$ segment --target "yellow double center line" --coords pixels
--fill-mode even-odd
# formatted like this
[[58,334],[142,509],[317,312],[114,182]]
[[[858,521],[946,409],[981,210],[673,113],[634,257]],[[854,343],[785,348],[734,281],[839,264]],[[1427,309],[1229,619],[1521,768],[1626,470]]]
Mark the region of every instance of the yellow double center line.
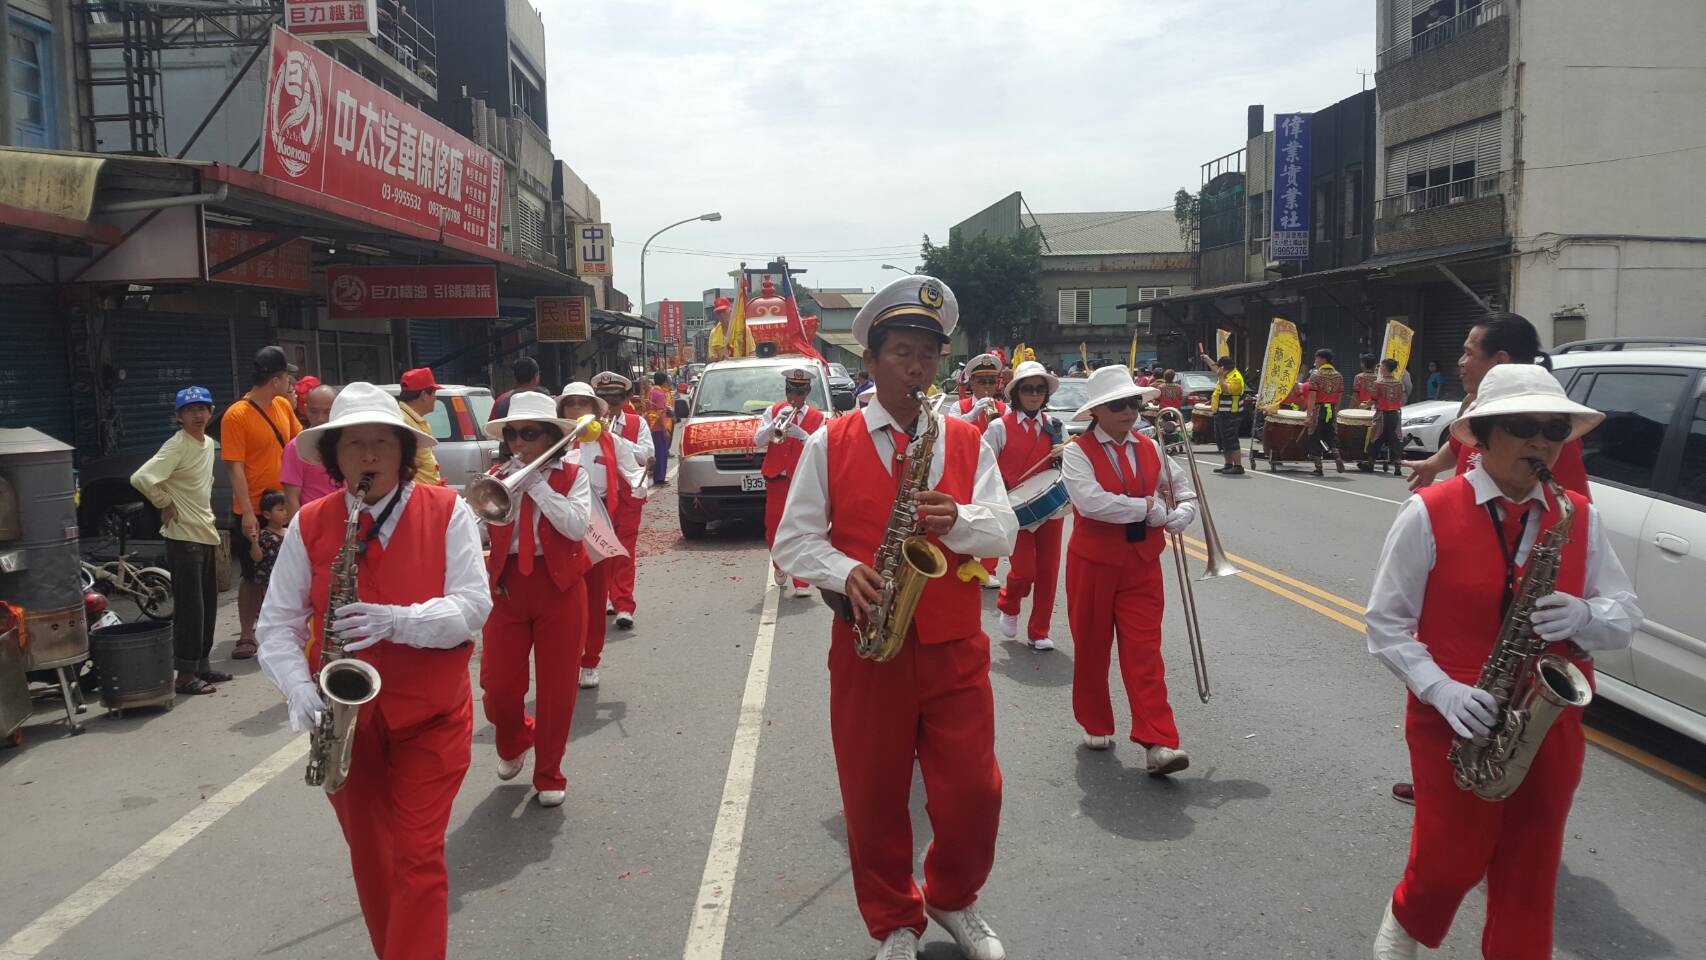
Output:
[[[1362,619],[1364,606],[1240,556],[1227,553],[1224,557],[1241,568],[1238,577],[1339,623],[1361,635],[1365,629]],[[1663,777],[1706,794],[1706,778],[1591,727],[1585,727],[1588,740]],[[1187,546],[1187,554],[1200,561],[1207,563],[1206,543],[1188,536],[1183,538]]]

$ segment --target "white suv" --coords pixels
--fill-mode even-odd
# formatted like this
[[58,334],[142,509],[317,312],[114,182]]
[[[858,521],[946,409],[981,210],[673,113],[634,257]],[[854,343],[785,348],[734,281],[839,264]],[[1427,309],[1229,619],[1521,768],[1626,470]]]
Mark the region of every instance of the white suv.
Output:
[[1584,439],[1584,457],[1593,499],[1615,550],[1633,581],[1645,619],[1630,650],[1595,654],[1599,695],[1653,720],[1706,743],[1706,604],[1699,595],[1706,584],[1706,340],[1616,339],[1564,344],[1553,356],[1554,371],[1571,398],[1603,412],[1607,419]]

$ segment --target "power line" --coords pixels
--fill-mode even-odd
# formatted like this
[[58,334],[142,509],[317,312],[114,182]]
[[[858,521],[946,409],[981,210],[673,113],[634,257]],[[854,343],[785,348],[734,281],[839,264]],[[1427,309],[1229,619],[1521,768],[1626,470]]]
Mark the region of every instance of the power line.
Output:
[[1524,165],[1524,171],[1557,169],[1617,162],[1663,156],[1706,149],[1706,144],[1641,154],[1564,163],[1541,165]]

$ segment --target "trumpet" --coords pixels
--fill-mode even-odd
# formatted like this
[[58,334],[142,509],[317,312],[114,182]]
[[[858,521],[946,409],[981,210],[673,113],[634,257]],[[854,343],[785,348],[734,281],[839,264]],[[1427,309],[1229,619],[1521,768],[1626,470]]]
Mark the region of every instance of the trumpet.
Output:
[[[1178,409],[1169,407],[1158,411],[1156,423],[1166,454],[1180,453],[1186,459],[1201,516],[1206,556],[1205,573],[1198,579],[1204,581],[1237,575],[1242,572],[1226,558],[1218,536],[1194,456],[1185,438],[1183,416]],[[1198,696],[1203,703],[1208,703],[1210,694],[1202,636],[1182,533],[1169,534],[1183,606],[1190,653]],[[1169,484],[1164,499],[1169,510],[1177,506]]]
[[779,442],[785,438],[788,428],[798,417],[801,408],[790,405],[775,418],[772,428],[772,442]]
[[525,480],[542,466],[559,459],[562,452],[571,442],[594,442],[602,433],[602,423],[595,414],[586,414],[577,419],[572,429],[542,455],[517,469],[507,470],[504,475],[482,475],[474,478],[464,488],[463,496],[480,520],[491,525],[502,526],[514,523],[519,514],[519,501],[515,492]]

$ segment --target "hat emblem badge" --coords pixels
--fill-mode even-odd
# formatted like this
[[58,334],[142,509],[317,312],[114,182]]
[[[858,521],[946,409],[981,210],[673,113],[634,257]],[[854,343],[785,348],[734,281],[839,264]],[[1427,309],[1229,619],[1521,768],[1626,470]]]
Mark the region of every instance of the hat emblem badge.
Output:
[[920,286],[918,296],[921,303],[925,306],[935,309],[941,307],[943,303],[943,296],[942,289],[939,283],[932,279],[923,282]]

